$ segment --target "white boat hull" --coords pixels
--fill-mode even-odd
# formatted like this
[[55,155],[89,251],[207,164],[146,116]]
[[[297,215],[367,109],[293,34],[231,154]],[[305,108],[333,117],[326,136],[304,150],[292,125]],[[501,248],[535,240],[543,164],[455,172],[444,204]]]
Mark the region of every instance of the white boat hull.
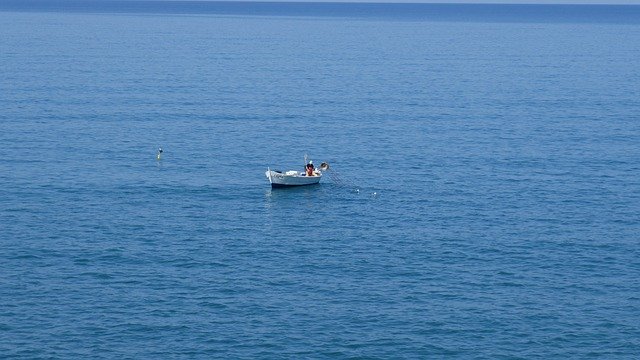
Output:
[[288,171],[284,173],[270,170],[267,170],[265,174],[269,181],[272,187],[282,187],[301,186],[318,184],[323,176],[320,172],[315,176],[307,176],[301,173],[294,171]]

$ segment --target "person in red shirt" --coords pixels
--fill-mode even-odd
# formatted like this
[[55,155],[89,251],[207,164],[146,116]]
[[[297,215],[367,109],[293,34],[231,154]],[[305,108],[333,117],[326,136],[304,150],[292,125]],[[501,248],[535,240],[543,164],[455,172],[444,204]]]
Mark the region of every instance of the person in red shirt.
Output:
[[306,166],[306,176],[315,176],[314,172],[314,168],[313,163],[314,162],[310,161],[309,162]]

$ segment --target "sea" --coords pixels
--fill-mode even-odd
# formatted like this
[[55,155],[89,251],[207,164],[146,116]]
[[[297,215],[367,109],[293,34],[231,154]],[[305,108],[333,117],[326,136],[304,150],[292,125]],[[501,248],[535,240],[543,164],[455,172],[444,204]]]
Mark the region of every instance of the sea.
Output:
[[[194,2],[185,1],[7,0],[0,1],[0,359],[640,359],[640,6]],[[265,170],[303,170],[305,159],[330,164],[318,186],[271,190]]]

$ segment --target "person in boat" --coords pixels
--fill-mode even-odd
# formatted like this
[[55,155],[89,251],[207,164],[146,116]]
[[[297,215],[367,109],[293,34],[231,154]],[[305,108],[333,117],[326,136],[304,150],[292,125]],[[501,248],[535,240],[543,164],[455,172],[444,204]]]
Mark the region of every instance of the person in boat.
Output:
[[312,160],[311,162],[310,160],[309,162],[306,166],[306,176],[315,176],[315,171]]

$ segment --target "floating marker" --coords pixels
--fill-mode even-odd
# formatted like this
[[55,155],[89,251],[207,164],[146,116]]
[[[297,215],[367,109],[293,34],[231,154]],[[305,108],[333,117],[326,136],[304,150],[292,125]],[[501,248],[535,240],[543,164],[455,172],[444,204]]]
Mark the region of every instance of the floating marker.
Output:
[[157,154],[157,160],[161,160],[161,155],[163,152],[162,148],[159,148]]

